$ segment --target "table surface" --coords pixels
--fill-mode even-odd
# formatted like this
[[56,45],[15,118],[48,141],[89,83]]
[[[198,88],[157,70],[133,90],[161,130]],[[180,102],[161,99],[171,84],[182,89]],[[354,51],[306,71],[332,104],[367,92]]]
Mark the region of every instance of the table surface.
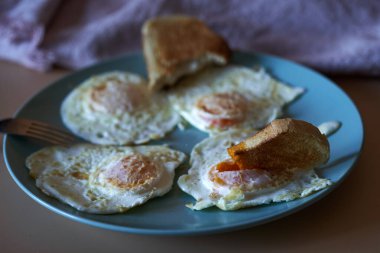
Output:
[[[380,128],[380,79],[354,76],[338,77],[331,77],[352,99],[357,106],[363,118],[365,130],[365,139],[363,151],[353,171],[339,187],[322,200],[301,211],[276,221],[248,229],[221,234],[196,236],[150,236],[121,233],[93,227],[72,221],[48,210],[27,196],[14,182],[7,171],[2,155],[0,159],[0,252],[102,252],[106,251],[119,252],[147,252],[152,249],[158,252],[170,251],[177,252],[233,252],[237,251],[278,252],[380,252],[380,154],[379,150],[380,136],[378,132]],[[28,98],[53,81],[70,72],[63,70],[54,70],[48,73],[39,73],[5,61],[0,61],[0,118],[12,116],[15,112]]]

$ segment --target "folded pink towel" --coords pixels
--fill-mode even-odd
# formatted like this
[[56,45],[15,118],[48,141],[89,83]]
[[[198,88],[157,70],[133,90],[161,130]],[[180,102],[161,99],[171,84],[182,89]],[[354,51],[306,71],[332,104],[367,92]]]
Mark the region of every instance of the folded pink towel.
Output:
[[219,1],[187,0],[127,0],[84,0],[80,1],[68,0],[5,0],[0,3],[0,58],[11,60],[37,70],[48,70],[53,64],[74,69],[79,68],[104,59],[132,51],[141,50],[141,26],[146,19],[159,15],[176,14],[186,14],[196,16],[203,20],[211,27],[226,38],[232,48],[274,54],[300,62],[329,73],[360,73],[370,75],[380,75],[380,1],[362,0],[323,0],[315,1],[293,0],[257,0],[251,1],[241,0]]

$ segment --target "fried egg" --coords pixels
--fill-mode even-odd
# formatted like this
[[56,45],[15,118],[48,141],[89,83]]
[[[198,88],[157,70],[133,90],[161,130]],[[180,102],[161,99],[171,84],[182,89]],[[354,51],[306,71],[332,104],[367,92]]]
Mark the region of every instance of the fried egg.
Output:
[[27,158],[26,163],[32,177],[36,179],[36,185],[45,193],[81,211],[104,214],[123,212],[131,208],[142,204],[152,198],[164,195],[171,189],[174,178],[174,171],[184,160],[186,155],[181,152],[173,150],[163,146],[140,146],[136,147],[116,146],[98,146],[90,144],[78,144],[69,148],[57,146],[48,147],[34,153]]
[[320,178],[313,169],[307,170],[298,170],[295,168],[279,171],[269,171],[261,169],[256,169],[242,170],[231,160],[227,152],[227,148],[240,142],[253,134],[252,131],[243,130],[226,132],[207,138],[195,146],[191,154],[190,162],[191,167],[186,175],[182,175],[178,180],[178,184],[181,189],[195,198],[195,204],[186,205],[193,210],[199,210],[213,206],[216,206],[223,210],[232,210],[276,202],[289,201],[307,196],[314,192],[325,188],[332,184],[328,179]]
[[89,78],[71,92],[64,101],[61,107],[61,114],[64,124],[73,132],[84,139],[97,144],[141,144],[153,139],[161,138],[178,124],[180,117],[171,107],[165,95],[161,93],[151,93],[148,89],[146,82],[143,78],[131,73],[116,71],[106,73]]
[[197,128],[203,131],[213,134],[227,130],[235,129],[254,128],[261,128],[274,119],[282,115],[283,107],[292,101],[304,92],[304,88],[289,86],[273,78],[262,69],[256,70],[245,67],[237,66],[228,66],[223,68],[217,67],[206,69],[198,74],[190,76],[179,83],[170,92],[170,100],[174,107],[181,115],[184,119]]

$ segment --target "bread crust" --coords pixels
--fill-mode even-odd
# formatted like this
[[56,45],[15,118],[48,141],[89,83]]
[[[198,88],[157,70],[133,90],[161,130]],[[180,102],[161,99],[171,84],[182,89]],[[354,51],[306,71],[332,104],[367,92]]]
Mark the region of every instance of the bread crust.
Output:
[[287,169],[309,169],[314,168],[324,163],[329,159],[330,153],[329,143],[326,136],[320,133],[319,129],[311,124],[304,121],[287,118],[273,121],[263,129],[255,134],[255,135],[228,149],[228,152],[231,157],[238,165],[241,169],[249,169],[258,168],[270,170]]
[[147,64],[150,87],[157,90],[166,85],[172,85],[182,76],[196,71],[208,65],[213,64],[225,65],[229,60],[231,52],[225,40],[210,29],[201,21],[195,18],[186,16],[168,16],[166,17],[160,17],[149,20],[144,24],[142,32],[143,34],[143,42],[144,56]]

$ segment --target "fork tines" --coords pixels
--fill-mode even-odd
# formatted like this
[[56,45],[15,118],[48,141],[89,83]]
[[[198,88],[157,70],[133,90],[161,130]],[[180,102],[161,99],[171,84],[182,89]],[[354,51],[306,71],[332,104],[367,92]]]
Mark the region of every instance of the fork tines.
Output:
[[48,142],[59,145],[67,145],[74,142],[75,138],[71,135],[57,128],[55,128],[51,126],[41,122],[31,121],[31,122],[27,130],[27,133],[37,138],[48,141]]
[[25,119],[6,119],[0,121],[0,131],[5,133],[21,135],[27,136],[39,139],[50,143],[56,145],[66,145],[71,144],[75,142],[75,137],[68,133],[58,128],[52,126],[45,123],[33,120]]

